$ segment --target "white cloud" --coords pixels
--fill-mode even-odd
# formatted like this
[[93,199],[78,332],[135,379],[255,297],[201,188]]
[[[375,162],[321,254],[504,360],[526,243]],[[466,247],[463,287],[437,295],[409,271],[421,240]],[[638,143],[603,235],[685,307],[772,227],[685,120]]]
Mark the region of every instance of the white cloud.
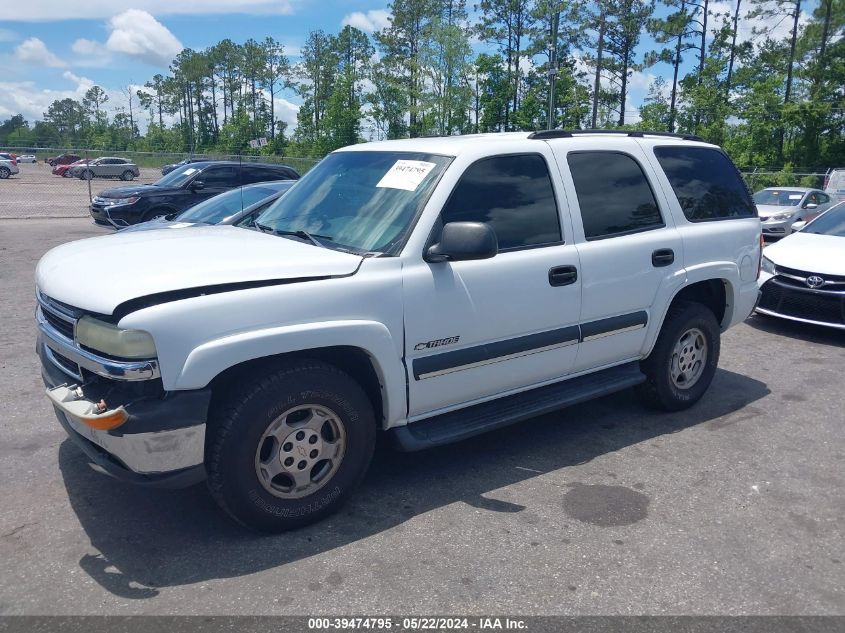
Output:
[[3,28],[0,28],[0,42],[9,42],[18,41],[19,37],[17,33],[11,30]]
[[137,58],[153,65],[167,65],[183,48],[181,42],[163,25],[159,22],[148,12],[135,9],[130,9],[113,17],[109,22],[110,34],[105,45],[108,50],[114,52]]
[[55,21],[73,19],[104,19],[130,9],[140,9],[159,16],[168,15],[245,14],[270,15],[284,15],[293,13],[293,5],[297,0],[111,0],[86,0],[82,2],[68,2],[68,0],[36,0],[15,4],[13,9],[4,10],[3,20],[27,22],[38,21]]
[[[771,18],[758,17],[749,19],[748,13],[741,9],[739,19],[737,33],[737,39],[739,43],[762,38],[758,35],[754,35],[753,31],[767,29],[771,37],[776,40],[790,37],[793,24],[792,16],[781,15]],[[715,20],[721,23],[725,21],[732,22],[732,17],[735,10],[735,2],[728,0],[719,0],[710,3],[710,11]],[[802,11],[799,17],[799,34],[808,22],[808,14]],[[764,7],[772,9],[776,8],[776,2],[765,2]]]
[[283,98],[277,96],[274,100],[275,119],[283,121],[288,125],[286,132],[288,136],[297,128],[297,115],[299,106]]
[[31,81],[8,82],[0,81],[0,121],[19,113],[31,122],[43,119],[43,114],[53,101],[68,98],[79,100],[95,82],[85,77],[78,76],[66,70],[62,76],[71,83],[75,84],[73,88],[63,89],[40,89]]
[[15,52],[15,57],[20,61],[26,63],[60,68],[67,66],[60,58],[51,52],[43,41],[32,36],[16,47]]
[[341,22],[341,26],[348,25],[368,33],[372,33],[381,30],[390,26],[392,16],[390,12],[386,10],[379,9],[377,10],[370,10],[365,13],[361,12],[354,12],[345,16]]
[[71,47],[71,50],[78,55],[89,56],[93,56],[106,53],[106,51],[104,46],[100,43],[89,39],[81,38],[74,41]]

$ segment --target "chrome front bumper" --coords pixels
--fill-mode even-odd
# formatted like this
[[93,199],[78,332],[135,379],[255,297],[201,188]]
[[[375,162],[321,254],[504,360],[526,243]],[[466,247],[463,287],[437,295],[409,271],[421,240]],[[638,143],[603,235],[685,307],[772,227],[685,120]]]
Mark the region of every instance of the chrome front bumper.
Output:
[[[176,429],[116,435],[112,432],[90,428],[83,420],[97,410],[96,404],[85,399],[81,390],[74,385],[62,386],[47,389],[47,395],[55,408],[57,414],[63,418],[64,426],[117,459],[130,471],[143,475],[168,473],[202,465],[204,460],[205,423]],[[107,415],[113,412],[105,412],[100,415]]]

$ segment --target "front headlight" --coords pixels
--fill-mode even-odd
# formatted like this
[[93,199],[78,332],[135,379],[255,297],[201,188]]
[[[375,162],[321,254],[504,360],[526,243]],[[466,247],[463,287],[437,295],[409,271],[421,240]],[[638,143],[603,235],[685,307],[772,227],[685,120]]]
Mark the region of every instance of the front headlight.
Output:
[[140,330],[126,330],[89,316],[84,316],[77,321],[75,329],[75,335],[77,342],[81,345],[118,358],[139,359],[154,358],[157,354],[152,336],[148,333]]
[[781,212],[771,216],[771,220],[781,221],[790,219],[794,214],[793,212]]
[[763,256],[761,262],[761,270],[769,274],[775,274],[775,266],[773,262],[765,256]]
[[103,199],[103,204],[106,206],[112,206],[133,204],[138,201],[139,198],[136,196],[131,197],[123,198],[109,198]]

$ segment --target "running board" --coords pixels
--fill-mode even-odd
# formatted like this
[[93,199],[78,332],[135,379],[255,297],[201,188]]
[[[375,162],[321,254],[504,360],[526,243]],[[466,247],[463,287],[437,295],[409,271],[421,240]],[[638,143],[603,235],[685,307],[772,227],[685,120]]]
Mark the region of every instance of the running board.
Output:
[[644,382],[646,378],[635,361],[626,364],[464,408],[394,428],[389,431],[400,449],[406,451],[416,451],[455,442],[547,413],[631,387]]

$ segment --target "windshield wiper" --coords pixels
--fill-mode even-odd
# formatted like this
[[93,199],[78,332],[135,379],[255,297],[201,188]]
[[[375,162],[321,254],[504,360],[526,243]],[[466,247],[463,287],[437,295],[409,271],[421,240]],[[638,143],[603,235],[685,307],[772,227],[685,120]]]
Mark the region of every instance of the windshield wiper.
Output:
[[333,237],[317,234],[313,234],[303,230],[298,230],[292,231],[275,229],[267,225],[256,222],[255,226],[263,232],[269,232],[281,236],[292,236],[307,240],[317,246],[324,246],[320,241],[320,239],[329,241],[333,241]]

